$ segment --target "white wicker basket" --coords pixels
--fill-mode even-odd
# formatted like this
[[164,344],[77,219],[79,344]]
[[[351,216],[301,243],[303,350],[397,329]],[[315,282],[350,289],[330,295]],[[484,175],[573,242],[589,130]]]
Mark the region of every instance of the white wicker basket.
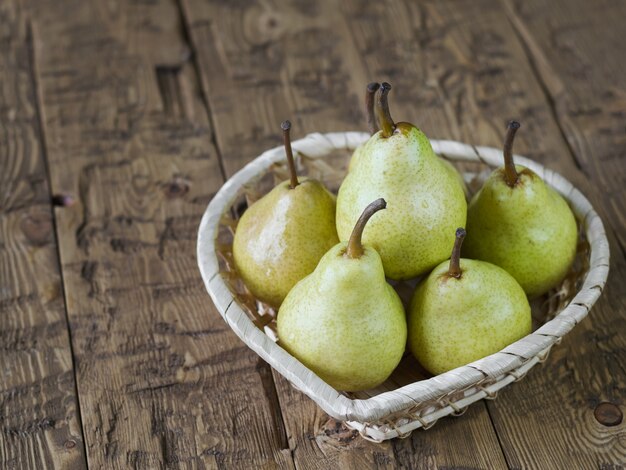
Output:
[[[552,346],[584,318],[601,293],[607,278],[609,266],[609,248],[602,222],[587,199],[567,180],[533,161],[516,155],[516,162],[532,169],[561,194],[570,204],[590,248],[583,255],[588,263],[579,275],[579,288],[552,311],[554,318],[541,324],[533,333],[492,355],[438,376],[420,380],[419,372],[411,378],[389,382],[382,388],[357,396],[349,396],[332,388],[277,344],[268,323],[274,318],[260,306],[259,317],[249,306],[236,301],[228,276],[233,274],[224,271],[224,261],[218,257],[218,232],[225,216],[246,187],[285,159],[283,147],[277,147],[262,154],[227,181],[209,204],[200,224],[197,247],[198,263],[207,290],[220,313],[233,330],[245,343],[296,387],[311,398],[328,414],[360,432],[366,438],[377,441],[406,436],[414,429],[431,427],[442,416],[462,414],[468,405],[484,398],[493,398],[500,389],[524,376],[529,369],[546,358]],[[313,134],[292,143],[297,157],[323,162],[327,156],[341,149],[347,154],[369,138],[368,134],[356,132]],[[502,165],[502,151],[498,149],[472,146],[456,142],[432,140],[432,145],[436,153],[458,165],[464,162],[479,162],[493,167]],[[409,357],[407,368],[418,367]],[[466,180],[473,174],[465,172]]]

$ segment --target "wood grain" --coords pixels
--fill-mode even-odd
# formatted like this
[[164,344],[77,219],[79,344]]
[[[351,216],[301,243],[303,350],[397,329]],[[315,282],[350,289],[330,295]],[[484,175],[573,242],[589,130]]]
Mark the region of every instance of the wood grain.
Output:
[[[388,77],[395,86],[391,100],[393,117],[417,122],[430,137],[452,138],[478,145],[501,146],[506,121],[513,118],[521,119],[523,126],[516,140],[516,150],[560,172],[586,193],[606,221],[613,219],[602,209],[606,204],[600,192],[578,168],[531,62],[526,53],[526,47],[512,31],[505,8],[487,1],[466,2],[446,1],[413,3],[348,1],[344,3],[344,11],[367,68],[382,79]],[[598,401],[607,400],[621,404],[624,387],[624,350],[626,338],[616,333],[626,311],[624,299],[609,292],[619,292],[625,280],[623,258],[617,257],[614,261],[607,291],[586,320],[573,331],[555,350],[545,366],[534,371],[522,381],[504,390],[498,400],[487,404],[509,466],[514,468],[593,467],[623,463],[623,427],[608,428],[600,426],[593,418],[593,411]]]
[[509,20],[524,46],[553,111],[555,118],[569,147],[576,164],[594,185],[601,187],[608,223],[613,227],[623,255],[626,250],[626,215],[624,208],[626,199],[625,160],[626,132],[624,124],[626,117],[626,63],[615,59],[626,56],[626,45],[623,39],[622,29],[626,16],[626,3],[607,0],[595,2],[580,2],[574,9],[569,2],[559,0],[546,5],[545,14],[535,14],[541,2],[504,2]]
[[212,306],[201,282],[195,259],[196,233],[201,214],[223,180],[196,74],[181,27],[178,7],[173,1],[139,2],[86,2],[70,0],[48,2],[33,0],[35,56],[40,86],[52,189],[75,196],[76,204],[56,214],[63,274],[77,368],[78,386],[89,466],[95,468],[294,468],[283,430],[276,424],[273,387],[268,386],[256,355],[241,345]]
[[309,132],[356,129],[363,128],[361,105],[365,84],[363,70],[358,59],[344,36],[345,28],[333,5],[323,2],[303,2],[299,1],[279,2],[228,2],[189,0],[181,0],[191,38],[196,47],[202,78],[202,84],[209,102],[214,122],[216,141],[229,176],[262,151],[281,143],[279,123],[288,118],[293,122],[292,133],[295,139]]
[[84,446],[78,411],[71,349],[66,318],[51,202],[47,180],[30,51],[30,39],[27,20],[17,1],[9,1],[0,3],[0,175],[0,467],[4,469],[25,468],[85,468]]
[[[183,4],[193,46],[198,58],[204,88],[215,124],[216,140],[228,176],[264,150],[280,142],[279,122],[289,117],[294,123],[293,132],[296,138],[309,132],[366,129],[361,103],[365,86],[371,79],[366,73],[345,18],[339,14],[333,2],[300,3],[231,3],[184,0]],[[461,425],[448,420],[441,424],[439,431],[415,434],[413,438],[398,444],[376,445],[363,440],[319,411],[314,403],[292,389],[282,377],[274,373],[280,404],[296,466],[303,468],[341,468],[414,467],[418,461],[424,467],[472,464],[478,467],[504,468],[505,463],[485,407],[480,404]],[[426,460],[414,453],[422,448],[429,452]],[[464,441],[464,446],[449,446],[450,442]]]

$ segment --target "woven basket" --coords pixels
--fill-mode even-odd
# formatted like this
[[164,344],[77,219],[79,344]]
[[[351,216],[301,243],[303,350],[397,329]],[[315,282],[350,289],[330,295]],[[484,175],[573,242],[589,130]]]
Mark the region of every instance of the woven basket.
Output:
[[[238,217],[249,204],[266,193],[279,181],[288,179],[283,147],[277,147],[262,154],[227,181],[209,204],[199,227],[197,250],[199,267],[208,292],[220,313],[236,334],[252,349],[297,388],[314,400],[325,412],[360,432],[363,437],[376,441],[408,436],[414,429],[431,427],[441,416],[462,414],[468,405],[484,398],[494,398],[500,389],[521,378],[536,364],[545,360],[552,346],[584,318],[601,293],[607,278],[609,266],[609,249],[602,222],[587,199],[563,177],[526,158],[516,156],[516,163],[529,167],[560,193],[570,204],[580,226],[580,239],[576,260],[570,273],[559,287],[532,304],[533,333],[494,354],[435,377],[429,376],[408,353],[389,379],[376,389],[349,395],[335,390],[276,343],[275,311],[259,302],[247,291],[232,262],[232,240]],[[344,176],[352,150],[370,138],[366,133],[347,132],[311,135],[292,143],[300,174],[319,179],[336,192]],[[472,146],[450,141],[432,140],[432,146],[436,153],[454,164],[464,177],[469,195],[477,190],[493,167],[502,165],[502,150]],[[396,282],[394,286],[404,300],[411,296],[414,282]]]

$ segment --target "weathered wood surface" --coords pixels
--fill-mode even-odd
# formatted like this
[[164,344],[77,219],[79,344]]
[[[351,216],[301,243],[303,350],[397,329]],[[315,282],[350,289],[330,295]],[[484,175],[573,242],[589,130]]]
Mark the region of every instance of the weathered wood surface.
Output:
[[210,303],[196,269],[195,245],[198,221],[212,195],[223,182],[205,107],[180,23],[177,5],[170,1],[102,3],[66,0],[55,2],[32,1],[33,32],[52,188],[56,192],[74,194],[76,205],[57,211],[60,251],[73,344],[88,463],[91,468],[251,468],[271,465],[292,468],[293,463],[272,403],[273,387],[264,380],[257,357],[234,337]]
[[[622,2],[459,1],[231,2],[192,0],[140,2],[14,0],[0,3],[0,115],[5,137],[0,142],[0,270],[7,299],[0,304],[0,364],[7,380],[0,382],[0,464],[10,468],[78,468],[87,461],[92,468],[616,468],[626,463],[626,422],[609,428],[593,416],[598,403],[608,401],[624,410],[626,391],[625,285],[626,281],[624,191],[625,44],[621,37],[626,13]],[[608,289],[589,316],[553,352],[545,365],[502,392],[497,401],[475,404],[461,419],[446,418],[430,430],[380,445],[370,443],[335,423],[254,355],[230,333],[205,294],[195,266],[195,233],[201,212],[222,182],[251,158],[279,142],[278,122],[291,118],[295,137],[314,131],[365,129],[361,101],[364,84],[373,79],[392,82],[392,116],[419,124],[429,136],[499,147],[508,118],[524,122],[515,149],[562,173],[585,192],[606,222],[613,256]],[[50,212],[49,185],[54,193],[73,195],[76,204]],[[58,239],[65,298],[64,304],[53,229]],[[82,430],[75,398],[74,373],[82,418]],[[68,327],[75,359],[72,364]]]
[[0,468],[85,468],[84,446],[77,404],[70,342],[68,333],[52,211],[33,74],[30,38],[27,19],[15,0],[0,2]]

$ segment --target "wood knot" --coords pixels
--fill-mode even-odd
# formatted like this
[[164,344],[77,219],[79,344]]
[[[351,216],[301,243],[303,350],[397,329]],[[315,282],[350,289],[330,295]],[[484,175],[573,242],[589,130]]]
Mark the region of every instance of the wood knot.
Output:
[[20,224],[20,228],[30,243],[36,246],[43,246],[49,242],[52,234],[53,225],[52,222],[51,215],[43,212],[33,214],[29,214],[23,218]]
[[163,190],[167,198],[173,199],[182,197],[189,192],[190,186],[191,185],[190,181],[184,178],[180,177],[176,177],[169,182],[168,182],[163,185]]
[[249,40],[254,46],[262,46],[261,50],[266,50],[266,47],[274,43],[284,34],[287,21],[279,14],[274,11],[259,11],[259,8],[252,7],[248,9],[245,14],[244,23],[244,29]]
[[272,29],[278,26],[278,21],[275,17],[271,16],[266,19],[266,25],[268,29]]
[[76,442],[73,440],[68,440],[64,443],[64,447],[69,450],[70,449],[74,448],[76,446]]
[[616,426],[622,423],[623,418],[623,414],[620,408],[616,405],[612,403],[606,402],[602,402],[595,408],[594,412],[594,416],[597,421],[601,424],[608,427]]
[[343,422],[335,420],[334,418],[329,418],[322,426],[318,436],[327,441],[334,441],[334,443],[346,446],[356,439],[359,435],[357,431],[349,429]]

